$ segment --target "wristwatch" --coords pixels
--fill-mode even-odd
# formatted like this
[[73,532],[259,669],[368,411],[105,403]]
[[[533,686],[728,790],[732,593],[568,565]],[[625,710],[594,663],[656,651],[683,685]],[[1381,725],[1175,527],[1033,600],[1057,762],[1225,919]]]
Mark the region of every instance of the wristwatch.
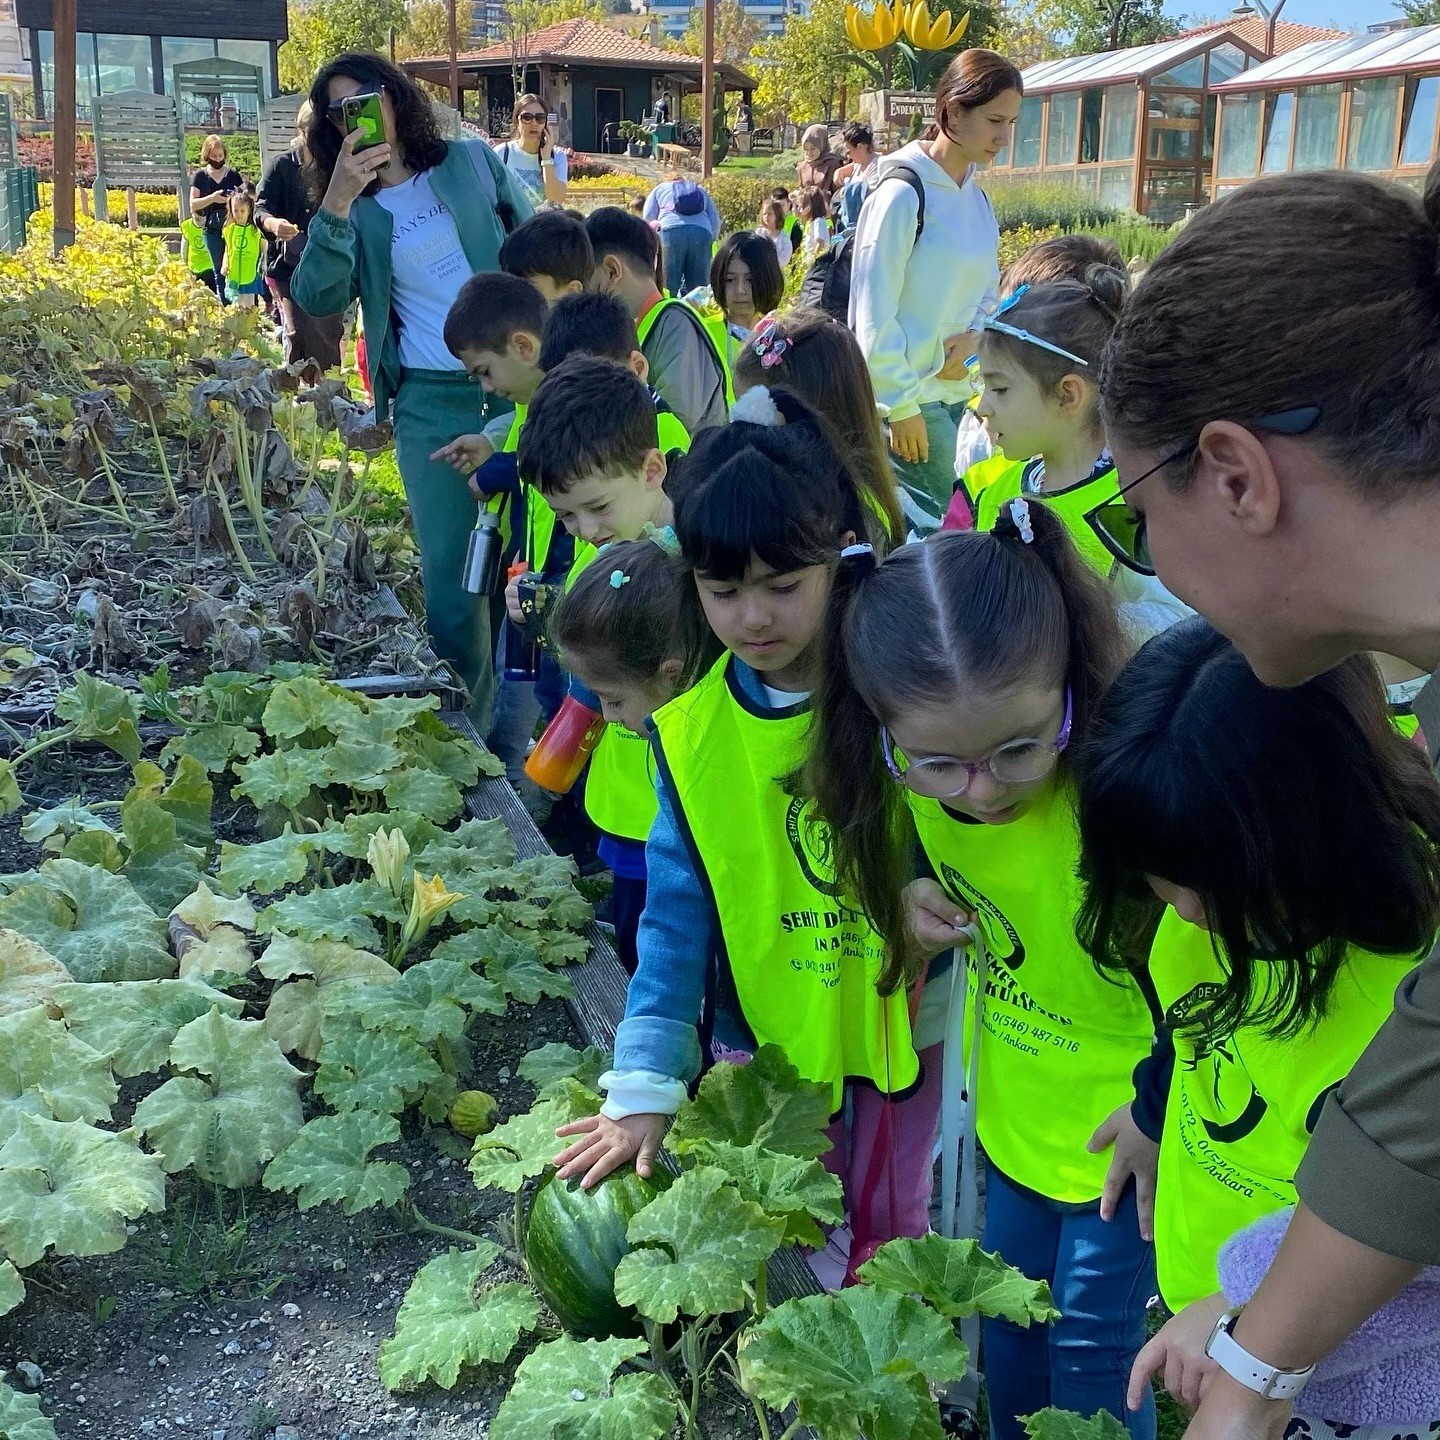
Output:
[[1268,1364],[1256,1358],[1233,1337],[1232,1330],[1242,1310],[1237,1307],[1226,1311],[1217,1320],[1205,1348],[1206,1355],[1217,1363],[1229,1376],[1265,1399],[1276,1400],[1292,1400],[1299,1395],[1315,1372],[1314,1364],[1300,1370],[1285,1370]]

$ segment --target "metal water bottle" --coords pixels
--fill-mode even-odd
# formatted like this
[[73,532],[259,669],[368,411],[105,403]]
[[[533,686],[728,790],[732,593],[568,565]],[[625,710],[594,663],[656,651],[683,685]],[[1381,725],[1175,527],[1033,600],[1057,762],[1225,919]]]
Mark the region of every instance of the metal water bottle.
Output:
[[498,592],[503,545],[499,517],[494,511],[482,507],[478,513],[476,525],[470,534],[462,579],[463,589],[470,594],[492,595]]

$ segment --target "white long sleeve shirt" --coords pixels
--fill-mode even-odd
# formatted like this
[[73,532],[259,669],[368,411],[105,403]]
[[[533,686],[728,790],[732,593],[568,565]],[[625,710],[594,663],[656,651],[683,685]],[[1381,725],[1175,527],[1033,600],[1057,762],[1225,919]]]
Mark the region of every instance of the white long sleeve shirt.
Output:
[[944,339],[977,326],[999,297],[998,226],[989,198],[977,183],[973,168],[958,185],[915,141],[876,162],[879,179],[896,164],[909,165],[924,182],[926,211],[924,233],[915,239],[919,197],[903,178],[877,184],[861,209],[852,263],[849,320],[868,362],[882,418],[897,420],[912,417],[925,402],[959,403],[971,397],[971,383],[966,379],[947,381],[936,378],[945,361]]

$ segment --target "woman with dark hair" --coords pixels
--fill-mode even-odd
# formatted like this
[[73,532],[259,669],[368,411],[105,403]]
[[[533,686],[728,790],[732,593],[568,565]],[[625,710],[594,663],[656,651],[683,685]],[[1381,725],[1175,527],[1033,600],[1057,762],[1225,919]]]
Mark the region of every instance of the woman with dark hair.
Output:
[[713,297],[721,312],[720,317],[706,318],[705,325],[731,370],[759,320],[779,306],[784,294],[784,276],[773,244],[766,237],[750,232],[736,232],[728,237],[715,254],[710,267],[710,285]]
[[[1295,685],[1360,649],[1381,652],[1430,672],[1440,664],[1440,167],[1433,164],[1422,197],[1376,177],[1338,171],[1263,178],[1206,207],[1145,273],[1109,346],[1102,376],[1102,407],[1120,481],[1120,498],[1092,513],[1118,555],[1161,580],[1231,638],[1263,681]],[[1440,1264],[1440,956],[1438,949],[1398,987],[1395,1011],[1320,1113],[1296,1183],[1301,1203],[1266,1279],[1216,1346],[1229,1362],[1210,1381],[1189,1433],[1193,1440],[1260,1440],[1280,1433],[1290,1414],[1282,1396],[1426,1265]],[[1432,679],[1413,704],[1433,753],[1440,741],[1440,686]]]
[[[974,390],[964,361],[975,352],[978,328],[997,298],[999,230],[992,207],[974,173],[1008,145],[1024,91],[1020,73],[1010,61],[992,51],[975,49],[959,53],[941,77],[936,94],[936,122],[924,137],[877,161],[872,195],[860,214],[853,249],[849,319],[868,361],[910,521],[922,533],[938,527],[953,490],[958,421]],[[924,189],[924,224],[920,228],[919,190]]]
[[564,150],[557,150],[548,129],[546,107],[538,94],[526,93],[516,101],[513,113],[512,137],[496,146],[496,152],[504,166],[512,172],[535,207],[547,202],[563,206],[568,192],[568,158]]
[[[406,73],[378,55],[360,52],[341,55],[321,69],[310,88],[312,118],[305,136],[309,180],[318,204],[290,290],[297,304],[313,315],[339,314],[358,295],[368,340],[369,371],[378,417],[393,417],[397,458],[414,522],[424,581],[427,627],[438,655],[454,666],[471,694],[472,714],[484,733],[493,700],[492,607],[503,613],[503,599],[468,594],[462,587],[462,569],[476,508],[466,486],[439,452],[458,436],[481,430],[481,411],[495,400],[482,394],[443,340],[444,319],[465,281],[476,272],[498,270],[499,248],[509,230],[532,214],[529,200],[487,144],[475,139],[447,143],[439,133],[429,99]],[[357,149],[360,132],[346,129],[343,101],[360,95],[378,96],[384,131],[383,142]]]

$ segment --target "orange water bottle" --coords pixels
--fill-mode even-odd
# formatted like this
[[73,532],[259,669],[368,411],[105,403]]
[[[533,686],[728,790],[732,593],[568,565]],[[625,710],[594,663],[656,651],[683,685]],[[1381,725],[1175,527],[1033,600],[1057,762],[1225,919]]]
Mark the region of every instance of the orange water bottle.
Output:
[[566,794],[573,786],[604,732],[605,722],[603,716],[578,701],[572,695],[568,695],[531,753],[524,766],[525,775],[542,789],[556,795]]

